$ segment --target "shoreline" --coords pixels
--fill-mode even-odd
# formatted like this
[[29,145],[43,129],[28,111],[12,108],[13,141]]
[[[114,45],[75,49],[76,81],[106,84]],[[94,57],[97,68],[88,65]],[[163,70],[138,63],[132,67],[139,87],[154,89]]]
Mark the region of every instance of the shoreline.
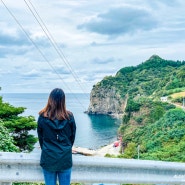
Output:
[[[115,146],[114,147],[115,143],[114,141],[113,143],[106,145],[98,149],[90,149],[81,147],[73,146],[72,149],[72,154],[76,155],[76,154],[87,156],[94,156],[105,157],[106,153],[107,154],[116,156],[122,153],[120,153],[121,147],[121,145],[120,145],[116,147]],[[41,152],[40,146],[38,145],[39,146],[35,146],[33,151],[30,153],[37,153]]]
[[90,112],[88,110],[84,111],[85,114],[92,115],[101,115],[110,116],[111,117],[119,120],[120,118],[121,120],[124,114],[122,113],[123,114],[115,113],[111,114],[105,113],[99,113],[101,112],[97,113]]
[[85,148],[79,147],[73,147],[73,154],[78,154],[88,156],[98,156],[103,157],[107,154],[114,155],[116,156],[120,154],[121,147],[120,146],[120,145],[116,147],[114,147],[114,143],[112,143],[110,144],[102,147],[102,148],[95,150]]

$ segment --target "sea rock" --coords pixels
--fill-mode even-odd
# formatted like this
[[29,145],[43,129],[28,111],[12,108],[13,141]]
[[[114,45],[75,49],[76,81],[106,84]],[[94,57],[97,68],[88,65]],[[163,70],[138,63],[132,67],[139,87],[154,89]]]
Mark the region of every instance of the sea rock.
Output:
[[122,99],[121,97],[114,87],[110,88],[105,88],[101,86],[94,86],[91,92],[90,97],[90,104],[87,111],[88,114],[100,114],[109,115],[118,118],[122,117],[126,104],[126,103],[125,99]]

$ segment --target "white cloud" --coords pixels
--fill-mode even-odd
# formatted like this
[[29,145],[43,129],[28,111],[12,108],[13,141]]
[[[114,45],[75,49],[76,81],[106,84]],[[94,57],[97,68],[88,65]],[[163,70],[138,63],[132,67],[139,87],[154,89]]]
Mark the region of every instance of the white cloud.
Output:
[[22,74],[24,75],[22,76],[27,77],[39,77],[40,75],[39,71],[35,69],[32,69],[32,70]]
[[98,14],[97,17],[90,20],[89,21],[78,26],[79,30],[84,28],[91,32],[93,32],[101,34],[117,36],[124,34],[134,33],[141,30],[149,30],[153,29],[157,26],[157,22],[150,12],[143,8],[134,7],[130,6],[121,6],[123,7],[118,6],[120,7],[115,7],[110,9],[106,12]]
[[132,65],[136,65],[148,59],[151,55],[156,54],[166,59],[179,60],[184,60],[185,26],[184,15],[185,1],[181,0],[158,0],[154,1],[146,0],[129,0],[119,1],[105,0],[93,1],[81,0],[77,1],[73,0],[66,0],[62,1],[54,0],[46,3],[44,0],[39,1],[35,0],[31,1],[40,16],[55,40],[57,45],[55,49],[35,19],[24,2],[21,0],[3,0],[22,27],[37,46],[35,47],[20,27],[8,12],[1,2],[0,9],[1,14],[0,23],[0,62],[1,68],[0,73],[1,79],[0,84],[3,92],[41,92],[48,92],[54,87],[59,85],[64,86],[66,91],[78,92],[82,92],[77,81],[84,84],[89,93],[93,85],[99,81],[105,76],[110,75],[115,75],[118,70],[123,67]]

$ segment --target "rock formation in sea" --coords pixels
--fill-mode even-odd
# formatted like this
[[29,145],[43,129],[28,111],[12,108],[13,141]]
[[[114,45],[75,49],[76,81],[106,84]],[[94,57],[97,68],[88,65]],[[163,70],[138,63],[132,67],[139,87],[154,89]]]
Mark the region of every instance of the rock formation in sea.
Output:
[[109,115],[118,118],[120,118],[123,114],[126,102],[125,100],[121,98],[119,93],[118,93],[114,87],[108,89],[97,85],[93,87],[93,88],[90,95],[90,104],[87,113],[90,114],[100,114]]

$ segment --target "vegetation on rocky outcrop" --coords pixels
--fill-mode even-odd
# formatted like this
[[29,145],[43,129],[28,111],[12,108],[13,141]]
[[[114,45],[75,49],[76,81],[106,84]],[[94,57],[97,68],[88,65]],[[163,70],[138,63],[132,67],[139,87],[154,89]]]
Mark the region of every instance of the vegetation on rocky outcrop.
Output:
[[107,76],[101,81],[94,85],[91,94],[91,101],[90,105],[88,109],[88,113],[102,114],[121,114],[125,111],[122,109],[126,107],[127,94],[129,98],[135,98],[138,96],[146,97],[150,98],[154,100],[160,100],[160,97],[164,96],[168,96],[171,94],[183,91],[185,91],[185,61],[177,61],[165,60],[156,55],[154,55],[148,59],[148,60],[137,66],[126,67],[119,70],[115,76]]
[[[177,61],[165,60],[156,55],[152,55],[148,60],[137,66],[126,67],[119,70],[115,76],[106,77],[94,86],[91,93],[91,103],[89,107],[89,113],[102,113],[110,115],[116,113],[123,115],[122,122],[119,129],[119,133],[122,136],[123,152],[119,157],[130,158],[138,158],[138,151],[140,159],[168,160],[166,161],[185,161],[183,148],[184,148],[185,135],[185,112],[182,108],[182,103],[185,90],[185,61]],[[117,101],[118,106],[115,111],[113,106],[108,111],[106,103],[113,105]],[[105,100],[110,99],[109,94],[113,97],[116,97],[113,102]],[[99,112],[98,107],[104,107],[104,110]],[[165,102],[161,101],[161,97],[166,97]],[[110,93],[114,88],[115,95]],[[103,100],[104,106],[100,106]],[[95,99],[97,104],[94,106]],[[177,108],[178,105],[181,108]]]

